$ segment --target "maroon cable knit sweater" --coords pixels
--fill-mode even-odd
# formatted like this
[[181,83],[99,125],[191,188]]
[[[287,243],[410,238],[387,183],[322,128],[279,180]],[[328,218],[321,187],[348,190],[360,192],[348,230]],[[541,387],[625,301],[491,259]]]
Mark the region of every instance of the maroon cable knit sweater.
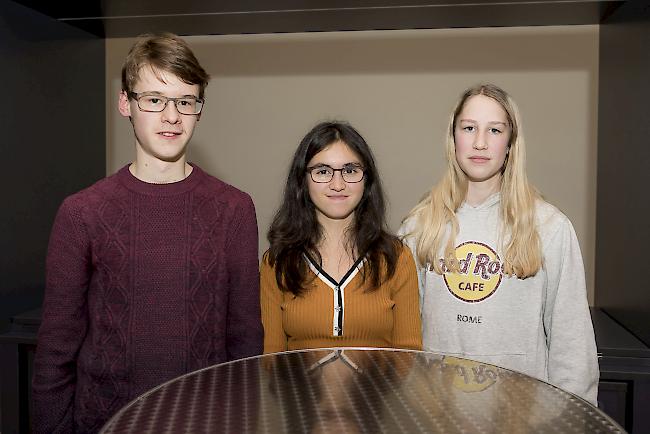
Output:
[[249,196],[195,167],[185,180],[170,184],[149,184],[136,179],[125,166],[117,173],[66,199],[60,208],[53,227],[48,250],[45,300],[35,360],[33,385],[34,431],[43,433],[96,432],[117,410],[148,389],[182,374],[214,364],[262,353],[263,333],[260,319],[257,228],[254,206]]

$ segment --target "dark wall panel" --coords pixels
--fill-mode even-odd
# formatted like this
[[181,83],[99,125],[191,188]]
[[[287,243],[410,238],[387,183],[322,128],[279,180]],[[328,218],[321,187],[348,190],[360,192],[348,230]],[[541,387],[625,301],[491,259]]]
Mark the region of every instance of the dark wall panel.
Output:
[[105,52],[103,40],[10,1],[2,0],[0,4],[0,76],[3,87],[0,109],[2,174],[1,183],[2,210],[0,219],[0,330],[6,326],[8,318],[14,314],[40,305],[44,280],[44,261],[49,233],[54,215],[63,198],[102,177],[105,172]]
[[431,28],[585,24],[597,23],[625,0],[550,0],[537,1],[515,0],[259,0],[185,0],[181,2],[174,0],[86,0],[82,2],[72,2],[45,0],[15,0],[20,3],[100,36],[113,37],[133,37],[145,32],[171,31],[183,35],[230,34],[355,30],[375,30]]
[[647,275],[650,246],[650,3],[644,0],[630,0],[600,26],[599,118],[597,207],[596,304],[650,346],[650,280]]

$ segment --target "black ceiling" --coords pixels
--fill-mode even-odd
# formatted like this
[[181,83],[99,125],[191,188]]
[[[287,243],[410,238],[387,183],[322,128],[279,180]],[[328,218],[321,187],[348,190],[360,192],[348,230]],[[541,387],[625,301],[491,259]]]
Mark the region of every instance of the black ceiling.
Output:
[[101,37],[129,37],[148,32],[169,31],[183,35],[263,33],[320,31],[390,29],[515,26],[544,25],[595,24],[600,22],[625,0],[435,0],[431,1],[405,0],[359,0],[353,1],[331,0],[234,0],[222,1],[190,0],[88,0],[81,3],[45,0],[15,0],[19,3]]

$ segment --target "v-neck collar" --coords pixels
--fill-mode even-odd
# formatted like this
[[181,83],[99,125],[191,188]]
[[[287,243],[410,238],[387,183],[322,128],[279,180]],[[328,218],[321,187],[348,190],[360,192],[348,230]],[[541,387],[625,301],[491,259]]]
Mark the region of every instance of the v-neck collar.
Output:
[[344,335],[345,300],[345,291],[346,287],[354,278],[363,266],[365,259],[362,257],[356,260],[352,266],[343,277],[339,283],[324,271],[320,265],[306,252],[304,252],[305,259],[310,268],[320,280],[332,289],[333,302],[332,323],[332,336],[336,337],[340,337]]
[[323,269],[307,252],[303,252],[309,266],[316,275],[319,278],[330,287],[334,288],[346,286],[362,268],[365,261],[364,257],[358,258],[351,267],[338,282]]

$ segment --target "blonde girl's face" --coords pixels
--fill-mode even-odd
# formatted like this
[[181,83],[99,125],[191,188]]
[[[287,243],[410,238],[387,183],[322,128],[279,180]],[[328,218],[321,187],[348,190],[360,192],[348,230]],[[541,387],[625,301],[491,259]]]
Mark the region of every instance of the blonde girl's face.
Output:
[[511,128],[508,122],[507,114],[501,105],[493,99],[483,95],[475,95],[466,100],[463,108],[457,117],[454,130],[455,152],[456,159],[459,165],[468,178],[470,183],[482,183],[497,190],[500,184],[502,171],[508,151],[508,145],[511,134]]

